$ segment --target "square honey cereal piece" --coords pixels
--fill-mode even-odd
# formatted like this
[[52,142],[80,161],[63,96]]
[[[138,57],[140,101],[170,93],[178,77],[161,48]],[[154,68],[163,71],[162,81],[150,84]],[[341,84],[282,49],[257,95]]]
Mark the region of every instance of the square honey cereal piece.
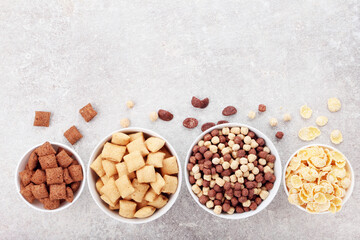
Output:
[[113,206],[109,205],[109,209],[112,210],[119,210],[120,206],[119,202],[118,202]]
[[48,155],[39,157],[39,161],[42,169],[44,170],[50,168],[54,168],[58,167],[55,155],[53,154]]
[[163,148],[158,151],[159,152],[166,154],[165,155],[164,159],[165,158],[172,157],[173,156],[168,149],[164,146]]
[[46,181],[48,185],[55,184],[59,184],[64,182],[63,177],[63,169],[60,167],[56,167],[58,168],[50,168],[45,170],[46,172]]
[[101,189],[104,185],[104,184],[101,179],[99,179],[95,182],[97,183],[95,184],[97,192],[101,195],[104,193],[102,192]]
[[121,162],[122,159],[126,151],[126,147],[122,146],[121,146],[107,142],[105,144],[101,154],[103,160],[108,160],[116,162]]
[[68,184],[70,184],[75,181],[71,178],[71,177],[69,172],[67,168],[64,168],[63,171],[63,178],[65,183]]
[[163,207],[167,204],[168,200],[169,199],[165,196],[161,194],[162,195],[157,196],[154,200],[154,201],[148,203],[148,205],[158,208],[158,209]]
[[165,183],[164,187],[162,188],[162,192],[167,193],[171,193],[171,194],[175,193],[177,188],[178,182],[178,178],[174,176],[165,175],[164,177]]
[[120,197],[120,193],[118,189],[116,183],[115,185],[115,180],[112,178],[110,178],[108,182],[104,184],[104,185],[101,189],[101,190],[110,200],[110,201],[115,203]]
[[107,160],[102,160],[102,166],[105,172],[108,177],[111,177],[117,174],[116,166],[115,162]]
[[44,144],[35,149],[35,153],[40,157],[47,155],[54,154],[56,154],[56,151],[55,150],[49,142],[45,142]]
[[45,171],[41,170],[42,169],[37,169],[33,175],[32,174],[31,180],[33,183],[38,185],[42,183],[45,183],[46,181],[46,176]]
[[135,140],[140,138],[141,139],[143,140],[141,141],[145,141],[145,139],[143,133],[144,132],[136,132],[138,133],[134,133],[129,135],[130,139],[130,143],[131,142]]
[[111,143],[123,146],[126,146],[130,141],[130,137],[126,134],[121,132],[117,132],[112,135]]
[[149,137],[145,142],[145,144],[147,148],[150,152],[156,152],[160,150],[165,144],[165,141],[163,139],[156,137]]
[[50,185],[49,189],[50,191],[50,200],[62,199],[66,199],[66,187],[65,183],[61,183],[63,184],[54,184]]
[[32,193],[35,198],[38,199],[47,198],[49,195],[46,187],[45,184],[42,184],[38,185],[32,185],[31,188]]
[[158,196],[160,194],[162,189],[165,185],[165,181],[161,175],[161,174],[157,172],[156,175],[156,181],[151,183],[150,182],[151,187]]
[[90,168],[100,177],[101,177],[105,175],[105,172],[102,165],[102,159],[101,154],[91,163]]
[[178,167],[177,161],[175,156],[170,157],[166,158],[163,161],[163,167],[161,169],[161,173],[164,177],[164,175],[168,175],[177,174],[179,172]]
[[137,209],[139,209],[143,207],[147,206],[148,200],[147,202],[144,198],[143,201],[139,203],[137,203]]
[[161,152],[158,152],[154,153],[149,153],[149,155],[147,157],[146,164],[148,165],[152,165],[156,168],[162,168],[163,166],[163,161],[165,157],[165,153]]
[[41,199],[41,201],[43,204],[45,209],[49,210],[53,210],[59,207],[60,205],[60,200],[50,200],[50,199],[48,196],[47,198]]
[[72,164],[73,160],[74,159],[70,157],[65,151],[66,150],[63,150],[57,154],[56,157],[58,163],[61,167],[65,168]]
[[140,169],[136,171],[136,176],[138,180],[139,183],[148,183],[155,182],[156,180],[155,170],[154,166],[150,165],[151,166],[145,166]]
[[31,189],[33,185],[31,182],[30,184],[25,187],[24,188],[20,190],[21,195],[30,203],[32,203],[35,199],[35,198],[32,193]]
[[147,206],[140,208],[134,215],[134,217],[139,218],[146,218],[150,216],[155,212],[156,208],[151,206]]
[[119,162],[121,163],[117,163],[116,166],[115,164],[118,175],[119,178],[124,175],[128,175],[129,173],[127,169],[126,163],[124,162]]
[[30,184],[33,173],[33,171],[26,169],[24,170],[20,172],[19,171],[20,180],[23,185],[24,186],[28,186],[26,185]]
[[[100,178],[105,185],[109,180],[110,178],[107,176],[105,175]],[[115,179],[114,178],[114,180],[115,180]]]
[[126,200],[120,200],[119,203],[120,207],[119,211],[119,215],[126,218],[133,218],[136,211],[137,204],[135,202]]
[[90,103],[89,103],[78,111],[80,112],[80,113],[86,122],[88,122],[94,118],[97,114],[97,112],[95,111]]
[[109,207],[115,207],[118,202],[118,201],[115,203],[110,200],[110,198],[103,194],[103,195],[100,196],[100,197],[103,201],[109,205]]
[[36,153],[35,152],[34,150],[30,155],[29,158],[27,165],[29,170],[33,170],[37,167],[38,161],[38,157]]
[[69,128],[64,134],[65,138],[73,145],[83,137],[83,136],[75,126],[73,126]]
[[129,179],[132,180],[136,177],[136,172],[132,172],[128,174]]
[[115,183],[120,194],[122,198],[125,198],[132,194],[135,190],[135,189],[132,185],[130,181],[130,180],[127,175],[124,175],[120,177],[115,181]]
[[124,160],[126,164],[129,173],[130,173],[139,169],[145,166],[145,162],[142,155],[141,155],[140,151],[137,151],[130,153],[125,156],[124,155]]
[[35,115],[34,124],[32,125],[36,126],[45,127],[49,127],[50,118],[51,114],[50,112],[39,111],[35,111]]
[[131,197],[134,201],[139,203],[142,202],[143,199],[146,193],[150,186],[148,185],[150,184],[141,183],[140,184],[136,178],[132,180],[132,186],[133,186],[135,190],[131,195]]
[[75,182],[82,181],[83,179],[83,174],[81,165],[70,165],[72,166],[68,167],[69,172],[71,177]]
[[143,157],[149,154],[149,152],[146,147],[144,141],[140,138],[137,139],[131,142],[126,146],[129,153],[135,152],[136,151],[140,151]]
[[158,195],[154,190],[153,188],[150,188],[146,194],[145,193],[144,200],[146,200],[148,202],[153,202]]

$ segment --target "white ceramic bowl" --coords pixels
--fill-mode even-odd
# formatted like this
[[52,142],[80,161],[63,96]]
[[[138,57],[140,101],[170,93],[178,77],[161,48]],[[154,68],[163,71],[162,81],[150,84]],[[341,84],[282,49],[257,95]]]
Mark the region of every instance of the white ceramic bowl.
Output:
[[83,171],[83,179],[80,186],[78,190],[74,195],[74,200],[70,203],[65,201],[61,203],[60,207],[56,209],[50,210],[44,208],[42,203],[37,200],[36,199],[33,203],[29,203],[20,193],[20,181],[19,172],[23,171],[24,170],[27,163],[30,155],[35,149],[43,144],[39,144],[29,149],[22,157],[17,166],[15,174],[15,179],[16,189],[18,193],[21,198],[27,205],[36,210],[44,212],[58,212],[67,208],[76,202],[77,200],[80,196],[84,188],[86,180],[85,167],[80,157],[74,150],[67,146],[63,144],[55,142],[50,142],[56,151],[57,150],[59,146],[60,147],[72,153],[81,166]]
[[[286,170],[291,160],[299,151],[309,147],[315,146],[319,146],[334,150],[342,154],[345,158],[347,162],[346,169],[351,172],[351,183],[350,187],[346,190],[346,194],[344,198],[342,200],[342,208],[344,205],[350,197],[353,191],[355,181],[354,178],[354,174],[353,169],[349,161],[343,153],[334,147],[328,145],[322,144],[311,144],[298,149],[298,150],[294,152],[288,160],[284,168],[283,172],[283,176],[284,176],[282,180],[285,192],[288,197],[289,193],[285,182]],[[313,214],[323,214],[330,213],[329,211],[317,213],[312,213],[308,212],[305,208],[296,205],[298,208],[308,213]]]
[[[182,178],[182,173],[179,158],[174,149],[166,139],[158,134],[150,130],[141,128],[126,128],[115,131],[108,135],[100,141],[93,151],[90,158],[87,168],[88,180],[88,186],[92,197],[99,208],[105,213],[109,216],[116,220],[126,223],[131,223],[135,224],[146,223],[154,220],[160,217],[166,213],[172,206],[175,202],[178,197],[181,188]],[[96,189],[95,185],[98,178],[97,174],[90,168],[91,164],[101,152],[105,143],[111,140],[112,134],[119,132],[128,134],[136,132],[143,132],[145,135],[157,137],[164,139],[166,143],[165,145],[168,149],[172,155],[176,157],[179,169],[178,178],[178,186],[176,192],[170,196],[167,204],[161,209],[157,209],[153,215],[147,218],[141,219],[131,219],[125,218],[119,215],[118,211],[113,211],[108,208],[106,203],[102,201],[99,194]]]
[[[253,127],[240,123],[227,123],[223,124],[217,125],[205,131],[195,139],[190,148],[187,155],[184,167],[185,176],[185,180],[187,188],[195,201],[201,208],[207,212],[219,217],[227,219],[242,219],[247,218],[256,214],[265,209],[271,202],[274,198],[278,191],[280,184],[282,176],[282,170],[280,157],[277,150],[272,142],[267,136],[257,129]],[[274,173],[276,177],[273,188],[269,192],[269,196],[258,206],[256,210],[242,213],[226,214],[227,213],[215,214],[213,210],[214,209],[210,209],[200,203],[198,197],[192,192],[191,185],[189,181],[189,174],[187,170],[187,165],[191,156],[193,147],[195,145],[204,137],[204,135],[210,132],[215,129],[220,129],[224,127],[246,127],[250,130],[254,132],[257,136],[262,138],[265,140],[266,144],[270,149],[272,154],[275,155],[276,159],[274,167]]]

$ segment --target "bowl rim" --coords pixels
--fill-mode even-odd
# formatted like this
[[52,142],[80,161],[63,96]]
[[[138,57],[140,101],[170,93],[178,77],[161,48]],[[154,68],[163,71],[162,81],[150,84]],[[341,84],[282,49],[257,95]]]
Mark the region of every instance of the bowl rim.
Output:
[[[185,182],[188,190],[193,199],[202,209],[211,214],[217,217],[228,219],[244,219],[255,215],[265,209],[273,200],[277,194],[281,183],[282,175],[282,168],[281,159],[279,154],[274,144],[269,137],[262,132],[256,128],[242,123],[235,122],[226,123],[217,125],[210,128],[198,135],[192,143],[187,153],[184,166]],[[188,180],[189,176],[187,169],[187,164],[191,155],[193,146],[199,142],[205,135],[215,129],[220,129],[225,127],[247,127],[249,130],[254,132],[257,136],[262,138],[265,140],[266,144],[270,149],[272,154],[274,154],[276,158],[274,169],[276,172],[276,180],[273,187],[269,192],[269,196],[260,204],[256,210],[242,213],[227,214],[223,213],[219,214],[215,214],[214,211],[201,204],[196,196],[191,189],[191,185]]]
[[[355,176],[350,162],[346,156],[345,154],[344,154],[339,150],[335,147],[325,144],[317,143],[313,143],[315,144],[309,144],[298,149],[290,156],[285,165],[283,171],[283,177],[282,181],[285,193],[288,198],[289,194],[289,193],[287,189],[285,178],[286,174],[286,170],[292,158],[301,150],[311,147],[315,146],[319,146],[331,149],[340,153],[344,156],[348,164],[351,174],[351,184],[347,191],[345,196],[342,200],[342,204],[341,206],[343,207],[350,197],[353,191],[355,183]],[[321,212],[317,212],[311,213],[313,212],[309,212],[304,208],[300,206],[296,205],[294,205],[298,208],[307,213],[317,215],[326,214],[330,214],[331,212],[329,211]]]
[[52,213],[61,211],[68,208],[69,207],[75,203],[79,198],[83,191],[86,184],[86,177],[85,166],[81,158],[77,153],[75,150],[64,144],[52,141],[47,141],[52,145],[53,145],[57,147],[61,147],[66,150],[72,153],[81,166],[83,171],[83,180],[81,181],[81,185],[78,191],[74,194],[74,198],[72,202],[71,203],[65,202],[65,204],[56,209],[50,210],[43,208],[38,207],[31,203],[30,203],[21,195],[20,190],[20,181],[19,172],[24,171],[22,170],[20,171],[20,166],[25,160],[26,156],[32,152],[38,147],[44,144],[45,143],[38,144],[28,149],[22,156],[18,162],[15,172],[15,183],[17,191],[17,192],[22,200],[30,207],[36,210],[43,212]]
[[[114,131],[102,138],[94,148],[89,159],[87,166],[87,175],[88,187],[92,198],[98,207],[108,216],[116,220],[124,223],[137,224],[147,223],[157,219],[166,214],[169,209],[173,206],[177,199],[179,195],[181,189],[182,179],[182,171],[179,157],[175,150],[168,140],[159,134],[151,130],[139,127],[131,127],[119,129]],[[112,135],[118,132],[126,133],[135,132],[142,132],[148,135],[161,138],[165,140],[165,144],[169,150],[172,155],[176,157],[179,171],[178,174],[178,184],[176,192],[169,197],[169,201],[165,206],[160,209],[157,209],[154,214],[149,217],[141,219],[137,219],[135,218],[131,219],[125,218],[119,215],[114,216],[111,212],[114,212],[104,206],[97,191],[95,187],[95,181],[92,183],[93,179],[92,175],[92,170],[90,167],[91,163],[94,161],[103,145],[110,140]],[[94,185],[93,189],[91,185]]]

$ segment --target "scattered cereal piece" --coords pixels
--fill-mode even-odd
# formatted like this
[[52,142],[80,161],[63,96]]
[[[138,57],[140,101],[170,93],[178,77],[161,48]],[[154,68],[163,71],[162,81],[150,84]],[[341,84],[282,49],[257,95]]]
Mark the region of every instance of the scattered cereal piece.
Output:
[[159,109],[158,114],[159,118],[164,121],[171,121],[173,118],[173,114],[168,111],[161,109]]
[[191,105],[192,103],[193,107],[198,108],[202,108],[202,109],[207,107],[209,103],[209,99],[207,98],[205,98],[201,100],[197,98],[194,96],[193,95],[191,102]]
[[129,99],[126,103],[126,106],[130,109],[134,107],[134,102],[130,100]]
[[233,106],[228,106],[224,108],[222,112],[223,115],[225,116],[229,116],[233,115],[237,113],[237,109]]
[[321,132],[318,128],[314,126],[309,126],[311,127],[305,127],[301,129],[300,130],[298,134],[299,138],[304,141],[310,141],[320,136]]
[[331,133],[330,138],[332,143],[336,144],[340,144],[343,140],[342,134],[340,130],[333,130]]
[[250,111],[248,114],[248,118],[250,119],[254,119],[256,117],[256,113],[254,111]]
[[341,103],[339,99],[337,98],[329,98],[328,101],[328,108],[330,112],[336,112],[340,110],[341,108]]
[[65,138],[73,145],[79,140],[83,137],[82,135],[75,126],[73,126],[67,130],[64,134]]
[[270,118],[269,123],[271,127],[273,127],[277,126],[278,122],[276,118]]
[[90,103],[89,103],[78,111],[80,112],[80,113],[86,122],[88,122],[94,118],[97,114],[97,112],[95,111]]
[[286,122],[290,121],[292,118],[290,114],[289,113],[285,113],[283,116],[283,120]]
[[326,125],[328,122],[328,118],[325,116],[320,116],[316,118],[316,124],[321,127]]
[[266,110],[266,105],[262,104],[261,103],[258,107],[258,111],[261,112],[265,112]]
[[282,139],[284,135],[284,133],[280,131],[278,131],[275,136],[279,139]]
[[124,118],[120,120],[120,125],[124,128],[126,128],[130,126],[130,120],[128,118]]
[[150,120],[154,122],[155,121],[158,119],[158,115],[157,112],[151,112],[149,115]]
[[36,111],[35,110],[35,115],[34,124],[33,124],[34,126],[49,127],[50,118],[51,114],[50,112]]
[[306,105],[301,106],[300,111],[300,115],[305,119],[309,119],[311,117],[312,113],[312,109],[310,108],[305,104]]

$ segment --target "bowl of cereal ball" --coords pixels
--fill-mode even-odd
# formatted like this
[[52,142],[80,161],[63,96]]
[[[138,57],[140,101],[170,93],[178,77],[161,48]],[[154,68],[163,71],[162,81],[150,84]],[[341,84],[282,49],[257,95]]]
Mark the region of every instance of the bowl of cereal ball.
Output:
[[348,160],[345,155],[335,148],[324,144],[313,144],[301,148],[294,153],[289,159],[285,166],[284,173],[284,188],[289,202],[304,211],[314,214],[334,213],[339,212],[344,204],[350,197],[352,193],[354,185],[354,175],[353,170]]
[[225,123],[213,127],[205,131],[199,136],[195,140],[189,149],[185,163],[185,175],[187,188],[195,201],[202,209],[216,216],[228,219],[242,219],[255,215],[267,207],[274,198],[279,188],[282,174],[280,157],[274,145],[268,137],[256,128],[238,123]]
[[167,212],[175,202],[180,192],[182,177],[179,159],[174,149],[168,141],[155,132],[146,129],[138,128],[126,128],[114,132],[108,135],[98,143],[91,155],[88,167],[88,186],[93,199],[100,209],[109,216],[116,220],[126,223],[145,223],[157,219]]

